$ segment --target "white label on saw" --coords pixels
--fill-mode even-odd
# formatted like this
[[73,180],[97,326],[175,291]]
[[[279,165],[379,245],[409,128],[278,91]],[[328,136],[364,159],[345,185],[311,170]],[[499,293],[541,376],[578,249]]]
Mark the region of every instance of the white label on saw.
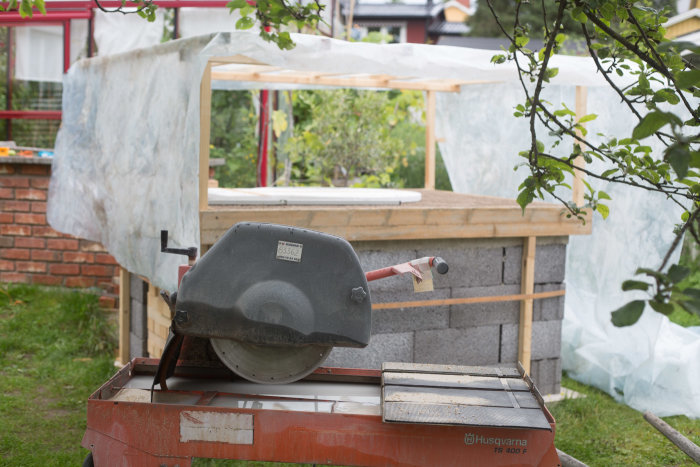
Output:
[[276,258],[282,260],[297,262],[301,261],[303,245],[304,244],[282,241],[278,241],[278,245]]
[[180,442],[201,441],[219,442],[231,444],[253,444],[253,414],[207,412],[201,411],[182,411],[180,415]]

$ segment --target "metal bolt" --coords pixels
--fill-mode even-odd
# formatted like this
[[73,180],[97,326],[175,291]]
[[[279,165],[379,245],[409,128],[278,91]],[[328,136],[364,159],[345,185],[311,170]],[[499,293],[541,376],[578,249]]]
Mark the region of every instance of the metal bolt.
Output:
[[367,296],[367,294],[363,288],[364,287],[357,287],[352,289],[351,294],[351,300],[352,300],[358,303],[362,303],[365,299]]

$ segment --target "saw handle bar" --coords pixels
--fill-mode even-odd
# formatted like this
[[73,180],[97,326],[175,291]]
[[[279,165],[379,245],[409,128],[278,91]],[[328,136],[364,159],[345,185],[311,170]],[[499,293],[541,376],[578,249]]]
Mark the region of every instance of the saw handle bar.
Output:
[[396,275],[399,275],[408,273],[416,276],[419,280],[423,278],[420,271],[433,267],[440,274],[446,274],[449,269],[448,263],[439,257],[424,257],[407,262],[371,271],[366,272],[365,275],[368,282]]

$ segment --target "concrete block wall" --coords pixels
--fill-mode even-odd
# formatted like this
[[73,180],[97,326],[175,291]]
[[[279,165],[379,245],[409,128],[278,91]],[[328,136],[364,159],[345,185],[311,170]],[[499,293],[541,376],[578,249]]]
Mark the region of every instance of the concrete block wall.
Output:
[[[503,302],[372,311],[372,336],[369,346],[363,349],[335,348],[326,362],[327,366],[378,368],[386,361],[447,364],[512,366],[516,364],[518,349],[518,329],[520,302]],[[435,291],[425,293],[414,293],[411,279],[407,277],[393,277],[369,283],[372,303],[520,294],[522,239],[484,239],[372,242],[353,243],[365,272],[424,256],[442,256],[451,268],[446,276],[434,275]],[[561,326],[564,308],[564,297],[556,297],[534,301],[533,318],[531,375],[542,394],[559,393],[561,379]],[[563,289],[567,237],[538,238],[535,261],[535,292]]]
[[0,157],[0,282],[8,282],[75,287],[98,287],[103,292],[100,301],[104,307],[115,308],[117,303],[119,271],[116,261],[97,243],[63,234],[52,229],[46,221],[46,208],[51,169],[51,160],[38,158]]

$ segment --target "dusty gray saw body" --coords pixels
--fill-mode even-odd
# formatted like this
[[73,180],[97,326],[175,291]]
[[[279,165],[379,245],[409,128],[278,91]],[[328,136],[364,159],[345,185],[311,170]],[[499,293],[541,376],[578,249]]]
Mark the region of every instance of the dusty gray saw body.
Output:
[[234,226],[184,275],[178,291],[172,328],[175,334],[210,338],[219,357],[234,371],[250,379],[270,380],[266,375],[273,373],[279,378],[280,369],[265,368],[265,364],[274,365],[274,355],[296,354],[297,367],[281,361],[276,365],[291,365],[295,378],[301,372],[312,371],[323,361],[333,346],[363,347],[368,344],[371,332],[371,303],[367,281],[356,254],[348,242],[335,236],[308,230],[278,225],[254,223],[239,223]]

